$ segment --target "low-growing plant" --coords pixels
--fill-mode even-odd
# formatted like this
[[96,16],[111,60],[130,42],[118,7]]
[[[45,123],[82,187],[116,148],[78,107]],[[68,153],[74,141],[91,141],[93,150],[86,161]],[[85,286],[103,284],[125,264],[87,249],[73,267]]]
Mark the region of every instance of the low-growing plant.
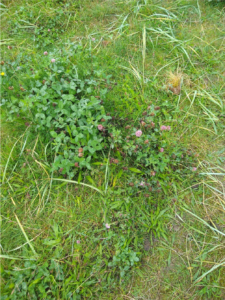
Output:
[[94,57],[90,52],[75,44],[69,43],[66,48],[58,49],[52,52],[45,52],[37,58],[23,54],[12,56],[11,60],[2,63],[2,105],[7,108],[8,119],[12,121],[23,115],[25,125],[36,131],[40,132],[45,139],[52,142],[56,154],[52,166],[52,172],[56,171],[65,176],[72,178],[83,168],[91,169],[91,161],[99,159],[100,151],[108,152],[111,148],[110,162],[124,168],[129,167],[129,171],[141,175],[142,188],[146,188],[150,191],[166,191],[174,180],[180,179],[196,170],[196,163],[191,152],[186,150],[182,146],[169,141],[168,136],[173,129],[170,125],[172,118],[167,111],[171,105],[165,100],[160,107],[152,103],[143,111],[142,116],[133,121],[126,118],[111,117],[110,113],[106,113],[102,102],[106,99],[107,88],[110,82],[110,76],[103,73]]
[[109,139],[110,145],[115,157],[110,157],[110,163],[120,165],[127,174],[131,173],[137,176],[130,176],[128,183],[132,189],[140,189],[147,194],[154,192],[158,193],[162,192],[166,194],[173,184],[183,180],[186,177],[196,172],[197,168],[196,158],[198,154],[189,149],[187,149],[181,144],[175,143],[171,137],[174,129],[173,126],[173,117],[169,112],[172,106],[165,100],[160,107],[152,103],[142,112],[142,116],[133,121],[128,118],[122,119],[113,117],[110,123],[109,130],[110,134]]
[[[103,79],[110,80],[97,67],[93,68],[92,62],[93,56],[87,51],[82,50],[81,46],[70,44],[69,49],[65,49],[57,50],[51,53],[45,52],[38,58],[34,58],[21,54],[17,58],[13,57],[10,61],[4,62],[2,76],[2,103],[8,112],[8,118],[10,121],[15,120],[22,115],[25,119],[25,125],[30,126],[35,130],[40,132],[45,136],[47,140],[51,140],[55,148],[56,156],[52,168],[53,171],[58,170],[62,175],[67,175],[71,178],[81,169],[85,167],[90,169],[90,163],[92,158],[96,158],[96,152],[102,150],[105,145],[104,137],[105,127],[110,117],[106,115],[102,100],[104,100],[107,90]],[[76,64],[80,64],[81,59],[84,63],[81,70]],[[89,67],[85,69],[86,63],[90,63]]]

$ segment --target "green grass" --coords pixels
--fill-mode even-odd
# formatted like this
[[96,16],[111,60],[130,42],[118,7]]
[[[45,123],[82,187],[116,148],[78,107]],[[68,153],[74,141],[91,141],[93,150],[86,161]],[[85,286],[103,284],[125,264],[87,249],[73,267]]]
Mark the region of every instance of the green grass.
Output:
[[[149,105],[163,107],[164,112],[159,117],[161,122],[167,121],[173,130],[166,136],[166,143],[172,147],[173,143],[195,154],[190,166],[196,165],[198,174],[186,173],[181,166],[182,181],[177,180],[173,173],[169,176],[172,186],[164,193],[146,192],[136,188],[135,193],[129,183],[139,181],[142,175],[134,172],[129,173],[122,169],[125,165],[137,168],[134,161],[120,158],[118,153],[112,150],[99,155],[91,171],[85,170],[76,175],[70,182],[59,174],[51,172],[51,164],[56,154],[48,136],[29,129],[26,125],[28,115],[18,117],[13,123],[7,121],[7,111],[2,106],[1,129],[1,165],[2,187],[1,224],[2,232],[1,249],[2,299],[35,299],[35,295],[42,299],[223,299],[225,295],[224,217],[225,209],[224,184],[225,180],[225,94],[224,3],[188,0],[144,1],[52,1],[42,2],[18,0],[5,2],[1,6],[2,31],[1,44],[1,61],[13,60],[22,53],[34,57],[35,67],[40,68],[41,55],[45,51],[51,52],[56,48],[64,47],[66,41],[76,42],[90,50],[94,58],[94,68],[112,76],[109,83],[100,80],[100,85],[109,89],[103,104],[106,111],[116,118],[117,129],[124,127],[124,118],[128,118],[126,125],[137,124]],[[181,93],[172,93],[181,74]],[[113,155],[120,160],[119,165],[109,163],[108,158]],[[7,66],[2,64],[3,71],[7,72]],[[118,152],[123,145],[117,142]],[[85,65],[80,61],[79,68]],[[110,223],[110,229],[105,228]]]

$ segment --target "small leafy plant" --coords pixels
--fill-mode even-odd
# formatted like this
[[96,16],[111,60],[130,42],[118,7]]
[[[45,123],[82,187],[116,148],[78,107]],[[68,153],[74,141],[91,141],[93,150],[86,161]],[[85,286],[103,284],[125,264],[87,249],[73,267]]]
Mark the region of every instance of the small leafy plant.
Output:
[[[9,120],[14,120],[21,115],[26,119],[25,126],[31,126],[34,130],[42,133],[48,140],[52,140],[56,154],[52,168],[53,171],[58,171],[62,174],[71,178],[77,173],[77,170],[84,168],[90,168],[90,163],[92,158],[96,158],[96,153],[104,148],[105,144],[104,138],[105,130],[108,121],[111,117],[106,115],[102,102],[107,92],[106,88],[102,86],[103,79],[110,80],[97,67],[93,70],[91,66],[92,56],[78,45],[70,44],[69,49],[63,50],[59,50],[49,53],[46,50],[39,59],[39,65],[31,58],[22,54],[3,64],[4,74],[2,77],[3,95],[2,103],[7,108]],[[82,60],[83,62],[81,71],[76,63],[80,64]],[[90,63],[89,67],[85,69],[86,63]]]
[[110,136],[109,139],[113,155],[117,158],[111,157],[109,163],[120,165],[126,173],[136,174],[136,176],[129,176],[128,183],[135,193],[140,188],[146,195],[153,192],[159,193],[162,192],[167,193],[173,183],[182,181],[184,177],[192,174],[197,170],[196,165],[196,158],[199,154],[187,149],[180,144],[176,144],[170,137],[174,129],[171,125],[172,115],[167,121],[164,115],[169,115],[168,110],[169,103],[165,100],[160,107],[152,103],[142,112],[142,116],[137,118],[135,122],[127,118],[122,120],[113,118],[113,126],[109,127]]

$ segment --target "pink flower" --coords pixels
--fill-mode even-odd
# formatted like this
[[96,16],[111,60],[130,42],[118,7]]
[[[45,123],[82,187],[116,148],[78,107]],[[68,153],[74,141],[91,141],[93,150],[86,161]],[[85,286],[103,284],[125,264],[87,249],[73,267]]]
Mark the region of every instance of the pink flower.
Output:
[[160,150],[160,152],[164,152],[164,148],[160,148],[159,152]]
[[77,240],[76,243],[79,244],[80,244],[80,240]]
[[163,124],[160,128],[161,131],[166,130],[167,130],[167,127],[164,125]]
[[48,33],[49,32],[52,30],[48,29]]
[[101,132],[104,128],[103,125],[99,124],[101,125],[98,125],[98,128]]
[[139,131],[136,131],[135,135],[138,137],[140,137],[142,135],[142,131],[141,130],[137,130]]
[[193,166],[192,171],[196,171],[197,169],[198,168],[194,167]]
[[92,38],[92,41],[95,41],[95,38]]
[[157,175],[156,174],[155,171],[151,171],[150,175],[153,176]]
[[142,182],[141,181],[140,186],[144,186],[145,184],[146,183]]
[[160,128],[161,131],[166,130],[168,131],[171,130],[171,127],[169,126],[162,125]]
[[51,59],[51,62],[54,63],[55,61],[55,59]]
[[48,52],[46,51],[45,50],[44,55],[48,55]]
[[110,226],[107,222],[105,225],[108,230],[110,227]]

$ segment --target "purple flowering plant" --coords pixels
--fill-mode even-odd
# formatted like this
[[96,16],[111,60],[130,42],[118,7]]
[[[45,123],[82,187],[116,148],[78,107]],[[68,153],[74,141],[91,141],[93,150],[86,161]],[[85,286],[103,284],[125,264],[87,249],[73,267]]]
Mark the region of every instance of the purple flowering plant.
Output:
[[190,153],[178,143],[174,143],[172,139],[174,129],[171,122],[165,120],[162,115],[162,108],[154,106],[152,103],[142,115],[135,123],[128,120],[121,126],[115,126],[110,129],[110,137],[108,138],[111,144],[111,148],[116,150],[117,156],[127,167],[123,167],[126,172],[131,174],[127,182],[127,188],[136,193],[140,189],[146,192],[146,196],[149,192],[161,192],[170,189],[171,178],[178,176],[180,176],[181,170],[184,175],[188,173],[191,174],[195,173],[196,169],[194,162],[194,153]]

